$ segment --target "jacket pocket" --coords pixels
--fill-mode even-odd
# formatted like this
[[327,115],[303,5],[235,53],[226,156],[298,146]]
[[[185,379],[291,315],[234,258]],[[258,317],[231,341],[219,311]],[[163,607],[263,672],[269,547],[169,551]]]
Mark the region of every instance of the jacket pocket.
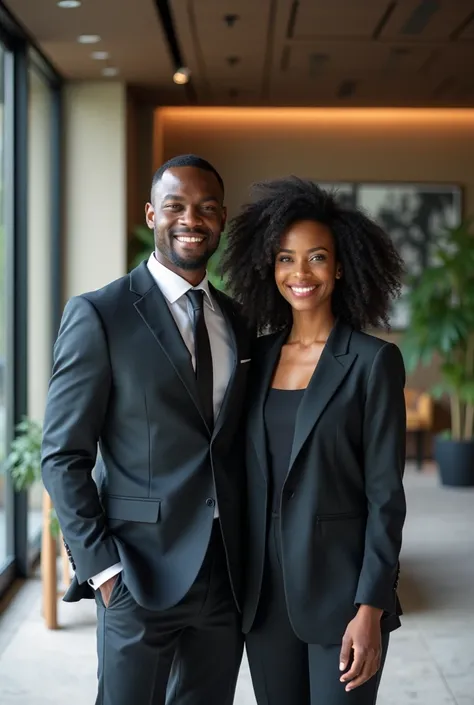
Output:
[[151,499],[131,498],[108,495],[103,498],[104,507],[106,515],[108,519],[147,523],[155,523],[159,521],[160,517],[161,500],[157,499]]
[[326,522],[333,521],[357,519],[365,518],[366,514],[362,512],[358,511],[359,512],[350,512],[330,514],[321,514],[316,516],[317,522]]

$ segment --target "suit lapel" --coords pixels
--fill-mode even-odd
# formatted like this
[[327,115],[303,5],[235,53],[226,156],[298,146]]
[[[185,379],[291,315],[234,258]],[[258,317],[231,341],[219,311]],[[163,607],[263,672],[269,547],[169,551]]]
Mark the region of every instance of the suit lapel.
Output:
[[349,326],[337,321],[327,341],[299,408],[296,419],[294,436],[288,472],[290,472],[295,461],[305,442],[332,398],[343,382],[358,355],[349,352],[349,343],[352,330]]
[[195,376],[190,355],[163,295],[153,279],[147,268],[146,261],[130,273],[131,285],[130,289],[141,296],[134,304],[135,308],[145,324],[163,351],[194,402],[205,424],[205,420],[201,408]]
[[268,466],[266,433],[264,417],[264,408],[276,365],[278,361],[282,347],[290,331],[286,328],[281,333],[274,335],[261,359],[255,362],[256,374],[252,374],[252,380],[254,388],[251,392],[253,400],[250,407],[248,423],[248,432],[254,445],[261,470],[266,482],[268,478]]

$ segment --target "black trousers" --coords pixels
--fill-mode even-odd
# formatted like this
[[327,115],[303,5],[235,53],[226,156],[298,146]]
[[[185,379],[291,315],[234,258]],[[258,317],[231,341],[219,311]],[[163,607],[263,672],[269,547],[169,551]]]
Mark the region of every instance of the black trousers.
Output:
[[146,610],[134,601],[120,575],[113,589],[109,606],[105,608],[100,591],[96,591],[98,618],[97,638],[98,648],[98,694],[95,705],[191,705],[232,705],[243,649],[240,619],[231,591],[219,523],[215,520],[209,547],[201,569],[193,586],[182,601],[168,610],[157,612]]
[[[341,644],[322,645],[304,643],[295,635],[289,620],[284,592],[281,562],[281,554],[277,521],[274,516],[270,524],[267,547],[267,560],[261,599],[255,623],[251,631],[247,636],[246,647],[253,684],[258,705],[375,705],[382,669],[369,681],[352,691],[346,693],[345,685],[340,682],[339,660]],[[383,650],[382,665],[385,660],[388,644],[388,634],[382,637]]]

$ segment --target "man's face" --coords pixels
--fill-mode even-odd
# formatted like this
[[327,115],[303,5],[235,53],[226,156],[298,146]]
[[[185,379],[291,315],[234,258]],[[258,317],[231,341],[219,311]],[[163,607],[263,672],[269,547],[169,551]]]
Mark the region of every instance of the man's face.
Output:
[[152,196],[152,202],[146,205],[146,221],[148,226],[154,230],[157,260],[182,276],[186,273],[205,269],[209,259],[216,250],[226,221],[226,210],[223,204],[223,194],[222,189],[216,177],[212,172],[193,167],[176,167],[167,170],[155,187]]

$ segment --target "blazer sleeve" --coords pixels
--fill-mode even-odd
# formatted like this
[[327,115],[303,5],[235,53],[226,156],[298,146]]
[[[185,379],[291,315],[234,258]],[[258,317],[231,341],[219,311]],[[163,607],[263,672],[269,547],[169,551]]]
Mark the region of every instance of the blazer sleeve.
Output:
[[98,444],[107,408],[111,384],[111,374],[107,343],[101,320],[93,304],[83,296],[71,299],[65,307],[57,340],[54,347],[54,363],[48,393],[43,431],[42,454],[42,475],[45,486],[52,500],[78,581],[82,583],[120,560],[114,540],[107,532],[105,517],[92,473],[96,461]]
[[369,377],[364,415],[363,437],[365,482],[368,512],[364,558],[355,599],[355,605],[369,605],[391,613],[395,612],[402,534],[406,513],[406,502],[403,484],[406,450],[406,409],[404,396],[405,372],[403,360],[398,347],[387,342],[376,354]]

